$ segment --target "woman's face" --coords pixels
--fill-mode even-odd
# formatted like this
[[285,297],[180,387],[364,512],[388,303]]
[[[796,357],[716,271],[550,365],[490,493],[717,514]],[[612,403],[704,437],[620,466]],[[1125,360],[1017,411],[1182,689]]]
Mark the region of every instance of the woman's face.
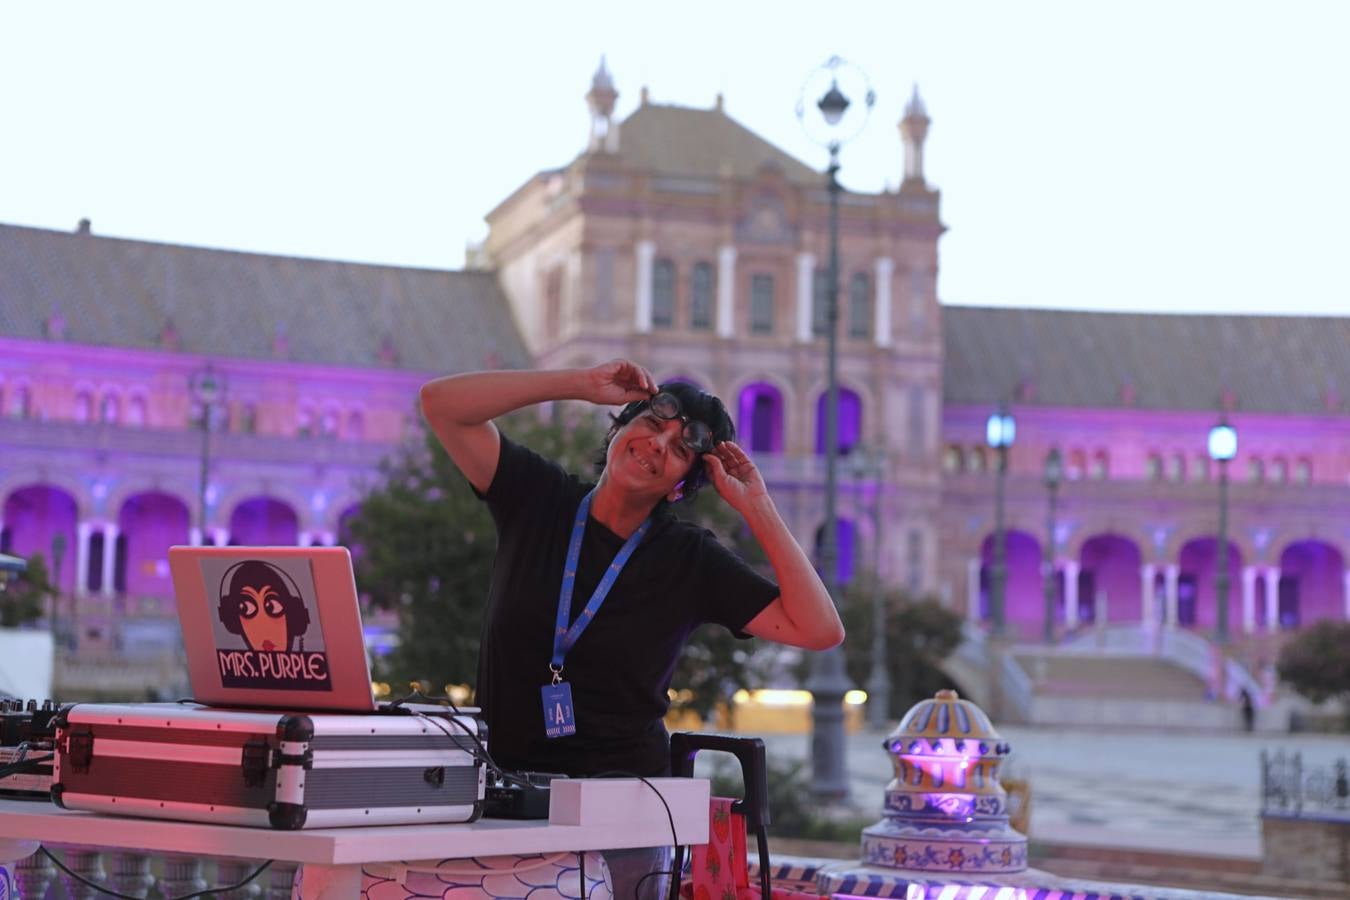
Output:
[[650,494],[657,501],[672,494],[680,483],[684,481],[697,459],[697,454],[684,443],[682,436],[683,423],[678,419],[664,420],[645,410],[618,430],[610,444],[606,456],[606,476],[626,490],[645,496]]
[[259,587],[244,586],[240,589],[238,603],[241,624],[245,641],[252,650],[279,651],[290,649],[285,603],[274,587],[265,584]]

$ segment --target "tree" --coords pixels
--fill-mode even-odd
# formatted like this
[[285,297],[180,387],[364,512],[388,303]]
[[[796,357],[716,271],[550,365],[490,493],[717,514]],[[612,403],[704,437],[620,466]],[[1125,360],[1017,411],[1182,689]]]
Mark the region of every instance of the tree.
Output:
[[54,595],[55,589],[50,581],[44,557],[39,553],[26,559],[26,569],[6,581],[0,575],[0,627],[13,628],[39,619],[42,615],[46,599]]
[[[940,664],[962,641],[962,617],[942,606],[934,597],[914,597],[904,590],[881,585],[880,590],[886,612],[887,667],[892,687],[888,716],[898,718],[921,699],[931,698],[937,690],[953,686],[940,668]],[[841,604],[841,616],[848,634],[844,646],[846,672],[856,684],[864,687],[871,672],[871,648],[873,629],[873,598],[878,587],[877,576],[863,571],[845,589]]]
[[1315,623],[1292,638],[1281,650],[1277,664],[1278,675],[1298,693],[1317,704],[1332,698],[1350,701],[1350,622],[1323,620]]
[[[400,643],[386,659],[377,660],[375,677],[396,685],[396,692],[412,682],[427,683],[438,693],[444,685],[475,682],[482,622],[495,546],[495,530],[488,512],[430,431],[423,427],[421,436],[382,464],[380,481],[367,492],[345,535],[353,547],[358,582],[372,605],[398,610]],[[756,676],[747,645],[719,628],[701,628],[692,635],[677,666],[673,686],[683,699],[677,705],[706,716],[716,704],[739,688],[752,686]],[[548,424],[527,411],[503,418],[503,427],[515,440],[584,477],[592,477],[602,436],[599,428],[585,423],[568,425]],[[753,564],[763,564],[763,555],[735,516],[708,486],[692,503],[675,505],[676,514],[696,520],[719,535]]]

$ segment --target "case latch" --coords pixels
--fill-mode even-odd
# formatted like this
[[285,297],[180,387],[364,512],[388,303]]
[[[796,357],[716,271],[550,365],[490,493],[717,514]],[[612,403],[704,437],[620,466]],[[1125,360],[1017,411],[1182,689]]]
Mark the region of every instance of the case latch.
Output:
[[264,784],[271,760],[271,747],[265,739],[259,739],[255,738],[245,742],[242,748],[242,759],[241,763],[244,783],[246,787],[258,787]]
[[88,772],[92,762],[94,738],[92,730],[88,725],[74,725],[67,736],[67,762],[74,773],[83,774]]

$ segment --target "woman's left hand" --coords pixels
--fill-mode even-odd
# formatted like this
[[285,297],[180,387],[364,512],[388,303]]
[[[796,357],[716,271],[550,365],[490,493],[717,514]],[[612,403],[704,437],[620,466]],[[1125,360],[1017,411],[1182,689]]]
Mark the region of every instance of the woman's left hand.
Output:
[[744,515],[755,502],[769,498],[766,485],[756,466],[736,443],[725,440],[704,456],[709,476],[716,491],[732,508]]

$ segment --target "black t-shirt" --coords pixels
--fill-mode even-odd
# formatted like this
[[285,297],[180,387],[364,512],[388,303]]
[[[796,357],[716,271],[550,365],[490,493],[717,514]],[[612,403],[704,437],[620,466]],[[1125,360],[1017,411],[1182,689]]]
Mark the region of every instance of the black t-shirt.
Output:
[[[484,498],[497,526],[498,538],[479,657],[477,699],[488,724],[489,750],[503,768],[587,775],[618,769],[650,777],[668,772],[668,738],[662,719],[668,708],[667,691],[679,654],[691,630],[705,622],[719,624],[737,633],[779,594],[779,589],[719,543],[711,532],[666,513],[655,516],[648,534],[633,553],[598,612],[564,660],[564,678],[571,686],[577,734],[553,739],[545,737],[541,687],[552,680],[549,670],[563,568],[577,507],[591,486],[503,435],[496,475]],[[625,541],[589,516],[583,538],[571,608],[575,620]]]

